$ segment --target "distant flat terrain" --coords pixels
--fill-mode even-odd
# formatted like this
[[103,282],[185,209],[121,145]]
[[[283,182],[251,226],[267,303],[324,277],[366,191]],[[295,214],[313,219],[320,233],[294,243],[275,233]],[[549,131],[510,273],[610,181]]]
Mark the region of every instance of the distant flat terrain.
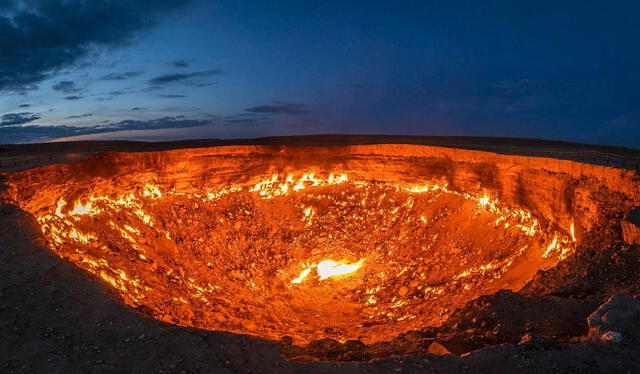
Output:
[[516,138],[479,137],[421,136],[391,135],[342,135],[329,134],[323,135],[270,137],[250,139],[210,139],[155,142],[120,141],[90,141],[0,145],[0,171],[13,171],[55,163],[60,163],[77,161],[93,154],[104,152],[140,152],[159,151],[184,148],[194,148],[233,145],[276,145],[299,146],[334,146],[376,144],[416,144],[487,151],[497,153],[556,158],[636,170],[640,169],[640,150],[627,148],[535,139]]

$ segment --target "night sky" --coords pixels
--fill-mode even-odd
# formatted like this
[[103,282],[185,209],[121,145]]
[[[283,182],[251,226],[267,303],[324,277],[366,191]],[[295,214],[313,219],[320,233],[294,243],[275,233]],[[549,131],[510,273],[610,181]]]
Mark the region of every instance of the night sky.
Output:
[[528,137],[640,147],[640,1],[257,1],[229,0],[0,0],[0,143],[93,139],[161,140],[195,138],[228,138],[329,133],[401,134]]

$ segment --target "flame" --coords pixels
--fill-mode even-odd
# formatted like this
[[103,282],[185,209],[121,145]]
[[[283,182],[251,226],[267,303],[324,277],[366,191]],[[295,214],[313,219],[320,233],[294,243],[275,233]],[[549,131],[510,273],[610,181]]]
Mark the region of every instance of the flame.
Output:
[[55,215],[60,218],[64,218],[64,214],[62,214],[62,208],[68,203],[63,199],[59,199],[56,206]]
[[271,199],[278,196],[285,196],[293,192],[297,192],[309,187],[343,184],[349,180],[346,174],[335,175],[334,173],[330,173],[326,179],[319,176],[314,172],[306,172],[296,179],[295,175],[290,173],[280,182],[280,175],[276,173],[271,175],[269,179],[262,180],[249,189],[250,192],[258,192],[260,196],[266,199]]
[[92,206],[91,202],[89,202],[85,205],[83,205],[80,201],[76,201],[74,205],[74,209],[67,213],[72,216],[77,215],[84,215],[88,214],[91,210]]
[[318,263],[317,268],[317,272],[320,280],[331,278],[342,278],[350,276],[354,274],[361,267],[365,260],[366,259],[361,259],[355,263],[349,263],[344,260],[338,262],[331,260],[325,260]]
[[313,264],[303,269],[297,277],[290,282],[294,284],[300,284],[310,275],[311,270],[315,268],[318,276],[318,280],[322,281],[331,278],[341,279],[352,276],[361,268],[365,261],[365,259],[363,258],[354,263],[351,263],[347,260],[334,261],[329,259],[321,261],[317,264]]
[[570,232],[572,241],[575,242],[577,241],[575,234],[575,229],[574,224],[572,221],[570,228]]
[[299,275],[299,276],[292,280],[291,283],[295,284],[299,284],[303,282],[308,276],[310,273],[312,269],[310,266],[309,268],[303,269]]
[[545,252],[544,251],[543,257],[545,258],[549,257],[550,253],[556,249],[558,245],[558,236],[556,235],[548,246]]
[[162,193],[160,191],[159,187],[151,184],[146,184],[144,189],[143,192],[143,196],[152,199],[157,199],[162,197]]

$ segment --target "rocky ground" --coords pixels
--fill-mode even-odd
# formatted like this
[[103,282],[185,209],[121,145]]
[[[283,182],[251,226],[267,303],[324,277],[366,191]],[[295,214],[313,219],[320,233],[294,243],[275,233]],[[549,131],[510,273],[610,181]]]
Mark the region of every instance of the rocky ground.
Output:
[[[597,298],[579,297],[579,292],[588,292],[584,285],[561,292],[553,287],[553,276],[542,276],[548,296],[530,297],[505,291],[476,300],[455,314],[441,330],[409,333],[391,342],[367,347],[355,342],[340,343],[321,341],[302,348],[233,334],[176,327],[150,319],[120,303],[108,288],[71,264],[61,260],[46,249],[33,218],[13,206],[3,205],[0,209],[0,266],[3,275],[0,281],[0,370],[6,373],[115,373],[119,372],[146,373],[289,373],[310,372],[378,373],[401,372],[468,373],[506,372],[631,373],[640,371],[640,334],[638,301],[619,296],[591,317],[591,335],[587,323],[587,315],[597,309]],[[579,276],[586,280],[596,277],[619,290],[637,294],[637,283],[629,277],[629,268],[638,269],[638,247],[599,253],[600,266],[585,266]],[[567,313],[584,322],[577,328],[553,324],[554,316]],[[504,344],[470,352],[462,356],[443,353],[456,350],[456,339],[463,352],[498,341],[509,341],[522,344]],[[410,351],[415,352],[407,357],[375,358]],[[318,362],[327,359],[358,360],[362,362]],[[294,355],[297,361],[287,361],[282,357]],[[562,338],[554,339],[553,330]]]

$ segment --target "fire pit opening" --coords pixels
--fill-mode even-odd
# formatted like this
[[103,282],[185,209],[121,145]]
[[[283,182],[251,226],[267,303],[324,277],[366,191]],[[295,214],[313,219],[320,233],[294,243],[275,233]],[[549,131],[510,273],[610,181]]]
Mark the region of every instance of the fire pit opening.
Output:
[[[503,289],[519,290],[538,270],[552,267],[572,254],[577,244],[574,222],[565,218],[564,226],[505,198],[504,192],[473,182],[474,188],[464,189],[450,177],[459,172],[432,162],[453,162],[438,156],[428,165],[409,159],[402,164],[389,159],[375,168],[360,156],[354,161],[329,162],[335,155],[330,151],[305,159],[299,150],[295,159],[268,149],[256,155],[256,147],[240,152],[233,150],[179,151],[132,155],[104,155],[85,162],[66,166],[58,165],[24,172],[12,180],[20,206],[35,215],[53,252],[103,279],[130,305],[159,320],[178,325],[248,334],[274,340],[289,336],[298,344],[324,338],[359,339],[366,343],[390,340],[402,332],[441,324],[456,308],[477,297]],[[406,167],[429,169],[429,175]]]

